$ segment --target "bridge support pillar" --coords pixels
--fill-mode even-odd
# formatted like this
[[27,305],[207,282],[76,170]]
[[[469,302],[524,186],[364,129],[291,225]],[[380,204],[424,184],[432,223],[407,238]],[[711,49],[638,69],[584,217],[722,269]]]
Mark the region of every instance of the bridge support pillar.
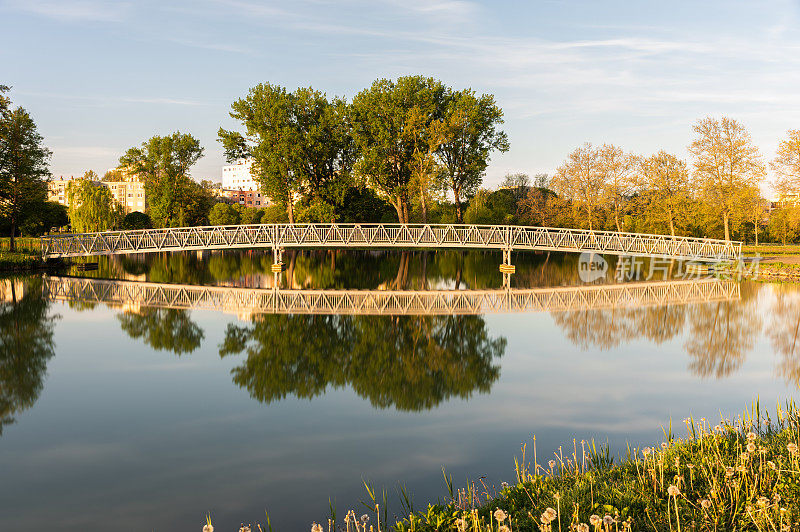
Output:
[[503,288],[510,288],[511,275],[515,273],[515,266],[511,264],[511,249],[503,249],[503,263],[498,267],[503,276]]
[[275,247],[272,250],[272,273],[275,274],[275,279],[273,285],[274,289],[279,287],[281,280],[281,273],[283,270],[283,248]]

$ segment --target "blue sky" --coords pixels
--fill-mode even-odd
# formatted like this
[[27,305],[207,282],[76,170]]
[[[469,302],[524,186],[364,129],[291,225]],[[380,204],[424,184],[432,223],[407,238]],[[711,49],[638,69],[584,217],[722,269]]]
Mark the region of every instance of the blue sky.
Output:
[[215,136],[218,127],[237,127],[228,114],[230,103],[256,83],[268,81],[292,88],[310,85],[329,94],[351,97],[377,78],[419,73],[436,77],[451,85],[494,94],[504,111],[512,150],[491,160],[486,183],[494,186],[506,172],[552,172],[573,148],[586,141],[615,143],[645,155],[663,148],[685,157],[693,122],[706,115],[729,115],[745,123],[768,161],[788,128],[800,128],[800,4],[797,0],[696,2],[550,1],[532,2],[444,0],[303,0],[272,2],[251,0],[135,1],[67,0],[0,0],[0,83],[13,85],[12,100],[30,110],[53,153],[53,174],[78,175],[91,168],[100,173],[114,165],[124,150],[152,136],[180,130],[198,136],[207,153],[194,169],[194,177],[220,180],[224,160]]

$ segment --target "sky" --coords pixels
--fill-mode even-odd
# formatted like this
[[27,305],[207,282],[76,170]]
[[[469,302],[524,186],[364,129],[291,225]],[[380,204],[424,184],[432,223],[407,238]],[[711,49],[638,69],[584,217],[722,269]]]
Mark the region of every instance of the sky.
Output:
[[215,134],[220,126],[233,130],[239,126],[229,115],[231,103],[261,81],[289,87],[311,86],[332,96],[352,97],[377,79],[419,74],[436,77],[452,87],[493,94],[503,111],[511,148],[506,154],[493,154],[484,184],[495,187],[507,172],[552,173],[573,149],[585,142],[616,144],[636,153],[647,154],[665,149],[687,159],[693,123],[702,117],[727,115],[744,123],[767,162],[789,129],[800,129],[800,0],[735,1],[638,1],[298,0],[282,2],[247,0],[150,0],[124,1],[82,0],[0,0],[0,83],[12,86],[11,99],[31,113],[53,154],[51,168],[53,175],[81,175],[90,168],[101,174],[116,165],[121,154],[152,136],[186,131],[199,138],[206,154],[193,169],[194,178],[220,180],[224,158]]

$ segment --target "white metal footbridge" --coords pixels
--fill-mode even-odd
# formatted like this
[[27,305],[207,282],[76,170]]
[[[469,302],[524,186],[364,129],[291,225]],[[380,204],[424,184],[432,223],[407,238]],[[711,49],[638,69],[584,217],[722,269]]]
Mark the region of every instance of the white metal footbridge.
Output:
[[684,304],[740,300],[739,282],[713,279],[645,282],[567,287],[523,289],[400,291],[377,290],[306,290],[235,288],[94,279],[75,277],[45,276],[44,296],[50,300],[101,303],[124,310],[137,311],[142,308],[199,309],[227,312],[239,315],[268,314],[423,315],[473,315],[491,313],[534,312],[554,312]]
[[43,236],[40,242],[43,258],[80,257],[102,255],[215,249],[272,248],[275,254],[275,262],[280,263],[282,251],[286,248],[471,248],[504,250],[504,264],[510,266],[510,252],[522,250],[540,250],[640,256],[701,261],[719,261],[737,259],[741,251],[741,242],[697,238],[556,228],[512,226],[423,224],[268,224],[262,225],[220,226],[171,228]]

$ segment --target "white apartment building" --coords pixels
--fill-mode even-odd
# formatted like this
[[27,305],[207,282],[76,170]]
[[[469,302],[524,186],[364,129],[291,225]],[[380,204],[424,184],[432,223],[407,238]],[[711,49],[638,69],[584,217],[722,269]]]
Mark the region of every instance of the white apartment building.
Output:
[[[114,201],[119,205],[121,205],[126,213],[134,211],[145,212],[147,206],[145,188],[143,181],[132,179],[127,181],[95,181],[95,186],[104,186],[110,189]],[[69,201],[67,190],[70,182],[73,178],[66,179],[62,177],[61,178],[48,181],[48,200],[56,202],[69,207]]]
[[232,165],[223,166],[222,171],[222,190],[260,191],[260,184],[255,180],[251,174],[252,161],[244,160]]

